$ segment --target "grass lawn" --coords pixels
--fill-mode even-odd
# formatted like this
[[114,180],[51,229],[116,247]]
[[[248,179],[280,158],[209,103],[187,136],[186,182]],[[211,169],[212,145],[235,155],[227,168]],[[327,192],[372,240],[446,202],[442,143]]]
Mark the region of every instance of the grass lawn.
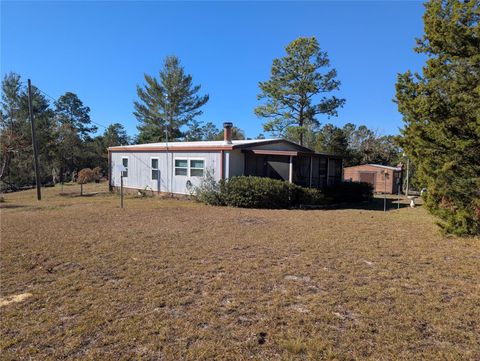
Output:
[[65,186],[66,195],[59,196],[60,187],[44,189],[42,202],[36,202],[34,190],[5,195],[5,202],[1,204],[1,245],[0,358],[7,360],[35,359],[146,360],[304,360],[480,360],[480,239],[447,237],[440,234],[433,218],[421,207],[385,212],[365,209],[313,210],[255,210],[211,207],[185,200],[126,197],[124,210],[119,209],[119,197],[106,193],[106,185],[86,185],[85,192],[99,192],[82,198],[67,193],[79,191],[79,186]]

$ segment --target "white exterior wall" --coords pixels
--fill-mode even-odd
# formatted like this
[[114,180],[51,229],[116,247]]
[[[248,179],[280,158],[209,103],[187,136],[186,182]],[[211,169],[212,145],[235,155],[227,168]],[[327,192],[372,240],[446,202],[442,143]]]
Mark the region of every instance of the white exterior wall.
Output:
[[[182,194],[188,194],[187,181],[191,182],[192,186],[198,186],[203,178],[201,177],[179,176],[175,176],[175,159],[200,159],[204,160],[205,172],[209,171],[214,177],[216,181],[220,180],[221,151],[201,152],[170,152],[161,151],[157,152],[112,152],[111,155],[111,186],[120,187],[120,173],[116,166],[122,164],[122,158],[128,157],[128,176],[124,178],[124,187],[136,189],[147,189],[155,191]],[[152,180],[151,173],[151,158],[158,158],[159,169],[160,175],[159,180]]]

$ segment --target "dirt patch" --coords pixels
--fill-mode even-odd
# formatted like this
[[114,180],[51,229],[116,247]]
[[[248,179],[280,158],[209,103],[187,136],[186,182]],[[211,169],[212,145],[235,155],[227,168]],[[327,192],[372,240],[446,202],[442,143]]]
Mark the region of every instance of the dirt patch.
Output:
[[0,298],[0,307],[9,305],[9,304],[21,302],[32,296],[32,294],[30,293],[23,293],[21,294],[13,295]]

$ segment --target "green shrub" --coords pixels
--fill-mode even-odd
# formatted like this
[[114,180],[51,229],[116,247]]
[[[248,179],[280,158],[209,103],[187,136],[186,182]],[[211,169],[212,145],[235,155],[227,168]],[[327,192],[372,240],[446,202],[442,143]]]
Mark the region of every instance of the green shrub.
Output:
[[190,189],[190,195],[192,196],[200,202],[211,205],[220,206],[226,205],[224,197],[224,193],[222,190],[224,187],[224,181],[217,182],[211,172],[207,170],[206,174],[201,183],[200,186]]
[[275,209],[296,207],[303,204],[314,205],[322,204],[324,200],[323,194],[319,190],[304,188],[281,180],[259,177],[234,177],[226,181],[216,182],[212,176],[207,174],[199,187],[196,187],[192,193],[198,201],[212,205],[225,205],[244,208],[260,208]]
[[261,177],[244,176],[231,178],[226,181],[217,182],[211,174],[207,174],[200,186],[194,188],[192,194],[198,201],[212,205],[225,205],[235,207],[277,209],[293,208],[303,205],[319,205],[366,200],[371,198],[373,194],[373,188],[369,183],[355,182],[342,183],[329,187],[323,192],[317,189],[306,188],[284,181]]
[[246,208],[290,208],[297,197],[298,188],[284,181],[267,178],[257,177],[242,177],[233,177],[226,182],[225,181],[222,191],[224,195],[226,204],[230,206]]
[[371,199],[373,196],[373,187],[370,183],[364,182],[343,182],[327,187],[325,190],[325,196],[328,202],[333,203],[355,202],[367,200]]

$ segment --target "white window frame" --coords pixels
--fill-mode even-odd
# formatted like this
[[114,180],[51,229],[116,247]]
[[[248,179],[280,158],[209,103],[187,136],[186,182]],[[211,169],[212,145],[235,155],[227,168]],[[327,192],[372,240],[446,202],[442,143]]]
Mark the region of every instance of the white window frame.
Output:
[[[173,172],[175,177],[188,177],[189,175],[189,159],[187,158],[174,158],[174,167]],[[182,161],[186,161],[187,163],[187,167],[178,167],[176,166],[176,162],[177,160]],[[177,175],[176,172],[177,167],[179,169],[186,169],[187,171],[185,175]]]
[[[173,171],[175,177],[180,177],[197,178],[201,178],[205,176],[206,165],[206,161],[205,158],[199,157],[194,157],[188,158],[180,157],[178,158],[174,158],[174,167]],[[203,171],[203,175],[201,176],[192,176],[191,173],[192,167],[191,169],[191,163],[189,163],[193,160],[196,160],[203,161],[203,168],[192,168],[194,169],[202,169]],[[175,166],[177,160],[183,161],[187,161],[187,167],[177,167]],[[177,175],[176,172],[176,168],[181,169],[185,169],[187,170],[186,175]]]
[[[123,178],[128,178],[129,162],[129,157],[127,156],[122,156],[122,163],[121,161],[122,166],[124,166],[126,170],[127,171],[122,171],[122,174]],[[127,166],[125,167],[123,161],[125,158],[127,161]],[[126,176],[125,174],[126,172]]]
[[[195,157],[193,158],[189,158],[188,161],[188,171],[189,177],[201,178],[204,177],[205,173],[205,158],[199,158]],[[194,162],[195,160],[199,161],[203,161],[203,168],[192,168],[194,169],[202,169],[202,176],[192,176],[191,173],[192,167],[191,169],[191,163],[192,159]]]
[[[160,167],[159,157],[150,157],[150,177],[152,181],[159,181],[160,177],[160,170],[159,165]],[[152,160],[155,160],[153,159],[157,160],[157,168],[153,168],[152,165]],[[157,172],[157,179],[154,179],[152,175],[153,174],[153,170],[156,170]]]

